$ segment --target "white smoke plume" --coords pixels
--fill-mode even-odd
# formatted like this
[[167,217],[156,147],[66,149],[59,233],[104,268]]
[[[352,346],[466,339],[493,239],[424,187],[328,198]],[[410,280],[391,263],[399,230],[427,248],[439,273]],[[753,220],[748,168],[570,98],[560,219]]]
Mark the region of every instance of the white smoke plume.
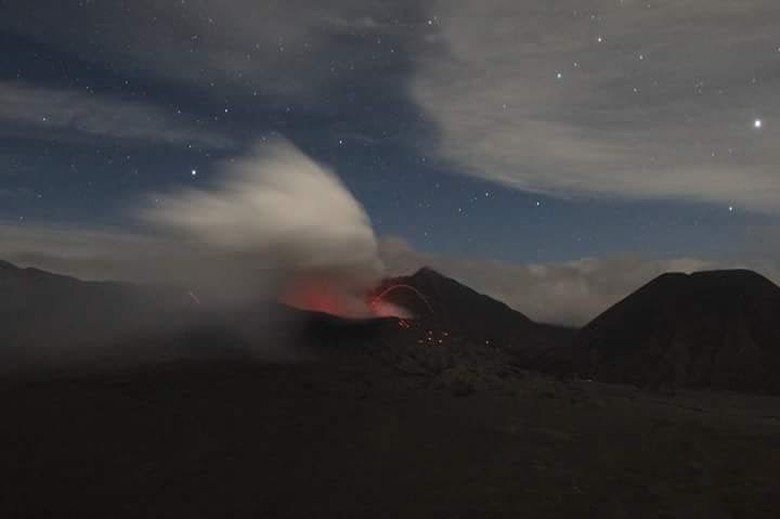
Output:
[[364,295],[381,279],[383,269],[378,254],[378,245],[367,214],[335,174],[312,160],[287,141],[277,139],[259,144],[251,153],[240,159],[225,163],[220,181],[209,190],[188,189],[155,197],[155,203],[141,210],[142,217],[159,228],[190,252],[190,259],[182,258],[180,274],[207,297],[241,302],[271,293],[296,306],[356,317],[369,314]]

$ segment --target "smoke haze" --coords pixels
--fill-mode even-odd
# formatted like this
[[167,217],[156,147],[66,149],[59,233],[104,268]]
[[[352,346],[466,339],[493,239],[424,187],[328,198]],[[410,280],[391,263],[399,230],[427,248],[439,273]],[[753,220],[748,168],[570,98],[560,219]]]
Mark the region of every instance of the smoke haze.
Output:
[[297,317],[274,304],[278,300],[300,308],[323,311],[349,317],[373,317],[366,294],[380,281],[383,271],[373,230],[365,211],[335,175],[285,141],[278,139],[258,144],[247,156],[224,163],[214,184],[204,189],[180,189],[164,194],[153,194],[134,214],[147,225],[137,234],[94,230],[0,226],[0,256],[22,266],[34,266],[88,280],[127,280],[135,285],[86,284],[33,270],[18,270],[7,264],[0,274],[0,283],[5,289],[0,304],[0,316],[23,316],[0,324],[0,339],[4,339],[3,369],[49,366],[87,366],[241,354],[261,359],[296,357],[293,346]]

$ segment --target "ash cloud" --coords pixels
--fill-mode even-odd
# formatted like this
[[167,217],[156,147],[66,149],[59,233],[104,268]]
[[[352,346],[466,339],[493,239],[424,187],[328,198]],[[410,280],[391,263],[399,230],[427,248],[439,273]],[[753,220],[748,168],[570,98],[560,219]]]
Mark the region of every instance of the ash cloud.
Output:
[[297,306],[349,315],[367,314],[363,294],[382,278],[382,265],[378,257],[378,246],[367,214],[335,174],[315,162],[286,141],[278,139],[259,144],[245,158],[225,163],[221,181],[211,190],[188,189],[155,197],[155,202],[141,211],[141,217],[187,246],[194,256],[209,265],[194,283],[205,292],[221,298],[245,299],[270,290]]

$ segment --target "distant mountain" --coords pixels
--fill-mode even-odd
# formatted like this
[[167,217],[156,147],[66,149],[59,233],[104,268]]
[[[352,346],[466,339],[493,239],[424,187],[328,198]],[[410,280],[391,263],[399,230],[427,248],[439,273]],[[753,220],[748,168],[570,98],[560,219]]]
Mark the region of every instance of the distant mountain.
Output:
[[421,325],[461,335],[481,344],[493,345],[507,350],[534,355],[551,348],[558,347],[569,342],[575,331],[568,328],[538,323],[503,303],[470,288],[429,268],[422,268],[412,275],[387,279],[377,292],[384,293],[383,299],[409,310]]
[[21,268],[0,260],[0,370],[23,368],[28,365],[53,364],[77,359],[80,355],[88,355],[92,360],[114,356],[118,349],[107,347],[130,337],[140,330],[154,329],[171,321],[169,312],[183,296],[174,292],[114,282],[88,282],[31,268]]
[[583,373],[603,381],[624,382],[653,386],[670,385],[719,388],[740,390],[780,392],[780,287],[755,272],[744,270],[724,270],[690,274],[672,273],[659,276],[600,315],[579,332],[575,340],[576,364]]
[[364,343],[378,338],[383,333],[378,328],[394,330],[398,327],[394,320],[352,321],[314,312],[299,310],[264,300],[238,307],[212,307],[200,304],[197,299],[179,289],[151,287],[119,282],[89,282],[32,268],[21,268],[0,260],[0,373],[75,366],[81,369],[152,362],[197,361],[219,358],[260,358],[264,360],[286,360],[297,355],[300,349],[315,350],[322,347]]

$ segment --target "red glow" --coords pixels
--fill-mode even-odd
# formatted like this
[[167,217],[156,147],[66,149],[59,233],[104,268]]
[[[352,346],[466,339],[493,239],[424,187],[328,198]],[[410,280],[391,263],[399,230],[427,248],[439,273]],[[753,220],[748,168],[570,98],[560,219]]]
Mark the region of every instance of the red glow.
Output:
[[350,310],[349,305],[346,300],[346,296],[339,293],[330,283],[319,281],[313,281],[309,280],[305,283],[298,283],[288,288],[280,298],[281,302],[293,307],[305,310],[321,312],[344,317],[354,317],[355,312]]
[[383,300],[386,296],[396,290],[408,290],[415,294],[426,306],[432,314],[432,308],[423,294],[413,286],[405,284],[396,284],[383,288],[380,292],[373,291],[369,293],[367,297],[361,297],[345,289],[338,281],[333,279],[309,277],[305,279],[299,279],[287,286],[280,297],[280,302],[299,309],[321,312],[343,317],[352,318],[393,317],[399,318],[399,326],[403,328],[412,327],[408,320],[412,317],[407,310],[389,301]]

